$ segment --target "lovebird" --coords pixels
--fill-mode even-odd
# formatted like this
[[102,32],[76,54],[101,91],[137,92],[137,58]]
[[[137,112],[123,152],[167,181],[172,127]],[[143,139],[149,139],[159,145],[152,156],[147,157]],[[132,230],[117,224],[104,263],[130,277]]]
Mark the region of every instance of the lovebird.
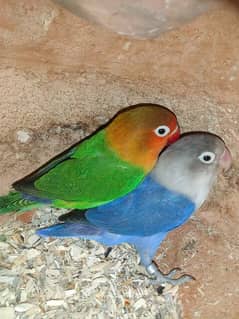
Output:
[[213,134],[201,132],[184,135],[177,141],[162,152],[153,170],[137,188],[127,195],[104,205],[79,212],[72,220],[71,214],[63,216],[64,222],[48,227],[37,230],[38,235],[44,237],[58,237],[65,238],[72,237],[93,240],[110,247],[123,243],[128,243],[134,245],[140,257],[140,262],[154,279],[154,284],[162,284],[169,283],[173,285],[181,284],[192,279],[190,275],[185,274],[179,278],[175,279],[176,268],[166,275],[161,272],[153,261],[156,251],[168,233],[186,222],[190,217],[202,204],[206,199],[218,175],[222,169],[228,169],[231,165],[231,154],[222,139]]
[[0,197],[0,214],[12,211],[20,212],[44,205],[49,205],[53,207],[83,209],[94,207],[104,204],[123,196],[131,191],[140,184],[153,167],[161,150],[169,143],[174,142],[179,136],[179,126],[175,114],[164,106],[153,104],[142,104],[133,106],[119,113],[105,126],[90,136],[56,157],[28,176],[16,182],[12,186],[15,191],[11,191],[8,195]]

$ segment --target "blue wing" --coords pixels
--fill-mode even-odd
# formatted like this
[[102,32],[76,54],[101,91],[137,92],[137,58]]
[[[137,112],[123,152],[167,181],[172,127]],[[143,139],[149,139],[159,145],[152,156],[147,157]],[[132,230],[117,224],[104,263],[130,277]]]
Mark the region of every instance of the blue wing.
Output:
[[149,175],[139,187],[129,194],[119,199],[105,205],[96,208],[90,209],[86,212],[86,219],[92,224],[109,232],[123,235],[140,236],[149,236],[161,232],[167,232],[177,227],[185,222],[195,210],[195,204],[185,196],[174,192],[157,183],[156,183]]

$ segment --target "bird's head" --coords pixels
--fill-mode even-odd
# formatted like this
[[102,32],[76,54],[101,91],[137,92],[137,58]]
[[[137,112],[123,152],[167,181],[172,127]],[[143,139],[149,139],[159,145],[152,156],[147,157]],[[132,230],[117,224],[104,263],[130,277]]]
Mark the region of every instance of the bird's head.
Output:
[[184,135],[175,143],[167,148],[160,157],[152,173],[153,178],[157,180],[161,184],[172,190],[185,195],[193,201],[196,205],[198,207],[204,202],[217,176],[222,169],[229,169],[231,165],[232,159],[230,152],[221,138],[213,134],[204,132],[198,132],[196,133],[189,133]]
[[132,164],[143,168],[146,172],[152,169],[161,150],[169,143],[173,143],[178,139],[180,134],[179,127],[175,114],[171,111],[163,106],[152,104],[146,105],[137,105],[126,110],[118,114],[109,125],[106,129],[106,136],[109,143],[118,155],[123,159],[131,163]]

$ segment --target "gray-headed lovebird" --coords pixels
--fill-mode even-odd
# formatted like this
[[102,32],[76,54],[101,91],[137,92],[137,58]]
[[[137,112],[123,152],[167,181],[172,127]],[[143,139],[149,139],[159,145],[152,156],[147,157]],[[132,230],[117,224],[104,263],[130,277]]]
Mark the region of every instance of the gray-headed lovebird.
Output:
[[191,279],[191,275],[184,275],[176,279],[174,278],[175,270],[165,275],[157,268],[153,261],[157,248],[169,232],[186,222],[195,211],[200,207],[207,197],[221,169],[228,169],[231,164],[231,155],[224,143],[218,136],[208,133],[191,133],[183,136],[176,142],[168,147],[160,156],[153,170],[139,186],[131,193],[110,203],[78,213],[78,221],[68,221],[65,217],[65,222],[41,229],[37,231],[38,235],[48,237],[75,237],[95,240],[106,245],[111,246],[126,242],[135,246],[140,256],[141,264],[145,266],[149,274],[155,277],[155,283],[162,284],[166,282],[173,284],[181,284]]
[[89,137],[58,156],[30,175],[18,181],[13,184],[14,191],[5,196],[0,197],[0,214],[12,211],[23,211],[44,205],[63,208],[85,209],[102,205],[118,198],[130,192],[140,184],[156,163],[159,154],[169,142],[174,142],[179,136],[179,128],[175,114],[165,107],[154,104],[143,104],[130,107],[120,112],[104,127]]

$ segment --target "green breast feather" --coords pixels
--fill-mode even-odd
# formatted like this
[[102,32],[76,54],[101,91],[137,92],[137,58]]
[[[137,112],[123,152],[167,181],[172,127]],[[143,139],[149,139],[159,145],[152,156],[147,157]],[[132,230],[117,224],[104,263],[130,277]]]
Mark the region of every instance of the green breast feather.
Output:
[[[86,209],[84,208],[94,207],[106,203],[126,194],[135,188],[141,182],[144,177],[143,170],[120,159],[110,148],[107,144],[104,131],[101,131],[83,142],[72,151],[69,156],[52,168],[47,170],[40,178],[36,171],[36,179],[32,181],[33,190],[26,189],[26,193],[50,199],[52,199],[55,206],[60,207]],[[24,193],[24,186],[20,188]]]

